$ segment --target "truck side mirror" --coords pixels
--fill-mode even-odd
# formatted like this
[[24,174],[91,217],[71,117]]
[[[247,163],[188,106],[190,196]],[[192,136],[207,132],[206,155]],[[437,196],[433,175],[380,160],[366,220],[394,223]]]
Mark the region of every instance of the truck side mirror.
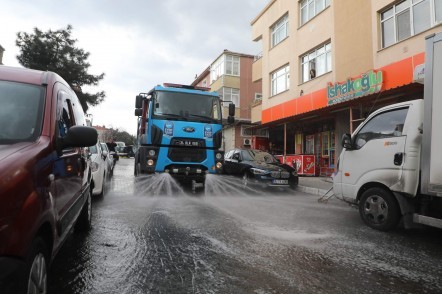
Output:
[[235,115],[235,105],[234,103],[230,103],[229,106],[229,116],[230,116],[234,117]]
[[141,96],[142,95],[137,95],[136,98],[135,104],[135,108],[142,108],[142,102],[145,97]]
[[351,137],[350,134],[344,134],[342,138],[342,147],[344,147],[346,149],[351,150],[353,149],[353,145],[351,141]]
[[235,120],[236,119],[232,116],[228,116],[227,120],[228,124],[233,124]]
[[135,116],[142,116],[142,109],[140,108],[136,108],[135,111]]

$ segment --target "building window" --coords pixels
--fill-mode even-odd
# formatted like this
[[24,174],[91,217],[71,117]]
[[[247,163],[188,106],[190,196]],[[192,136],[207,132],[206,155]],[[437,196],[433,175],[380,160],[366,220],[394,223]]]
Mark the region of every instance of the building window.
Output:
[[223,101],[232,101],[232,103],[234,103],[236,107],[240,107],[240,93],[239,89],[224,87],[222,89],[223,97]]
[[260,93],[255,93],[254,102],[262,101],[262,94]]
[[230,75],[239,76],[240,60],[241,59],[237,56],[226,55],[225,57],[226,61],[226,65],[225,70],[226,68],[225,74]]
[[241,128],[241,136],[243,137],[252,136],[253,134],[252,128],[251,130],[252,125],[242,125]]
[[301,25],[305,24],[305,23],[311,19],[330,5],[330,0],[304,0],[300,2],[300,14]]
[[382,34],[382,49],[409,37],[422,32],[442,21],[442,4],[440,0],[405,0],[392,6],[380,13],[381,28]]
[[331,42],[321,46],[301,57],[302,75],[302,82],[306,82],[316,77],[324,74],[332,70],[331,53]]
[[271,74],[271,95],[273,96],[278,94],[289,89],[289,85],[290,75],[289,70],[290,72],[290,67],[291,66],[287,65],[286,66],[280,69],[279,69]]
[[211,65],[211,81],[212,83],[218,79],[220,77],[224,75],[230,75],[239,76],[240,74],[240,57],[238,56],[227,55],[223,55]]
[[276,24],[272,26],[271,31],[272,48],[278,44],[288,37],[288,15],[287,13],[284,17],[279,20]]

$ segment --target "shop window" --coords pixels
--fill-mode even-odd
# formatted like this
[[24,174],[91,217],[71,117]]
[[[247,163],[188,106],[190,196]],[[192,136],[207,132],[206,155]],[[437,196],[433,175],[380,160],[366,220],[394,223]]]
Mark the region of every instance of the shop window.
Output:
[[307,137],[306,135],[305,146],[305,154],[314,154],[314,135],[308,135]]
[[302,150],[303,142],[302,143],[303,135],[301,134],[296,134],[295,137],[295,154],[302,154]]
[[321,142],[322,156],[325,157],[329,157],[330,141],[330,133],[328,132],[322,132],[321,137]]

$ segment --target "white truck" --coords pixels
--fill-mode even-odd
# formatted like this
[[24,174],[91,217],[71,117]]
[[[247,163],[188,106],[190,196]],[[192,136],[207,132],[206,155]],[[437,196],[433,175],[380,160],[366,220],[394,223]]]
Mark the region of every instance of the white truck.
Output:
[[426,43],[424,99],[409,101],[384,107],[374,112],[356,129],[352,135],[347,134],[342,137],[343,150],[339,158],[336,171],[333,177],[333,191],[336,196],[347,202],[358,205],[361,218],[369,227],[384,231],[395,228],[401,220],[405,228],[412,228],[416,223],[442,228],[442,33],[427,36]]

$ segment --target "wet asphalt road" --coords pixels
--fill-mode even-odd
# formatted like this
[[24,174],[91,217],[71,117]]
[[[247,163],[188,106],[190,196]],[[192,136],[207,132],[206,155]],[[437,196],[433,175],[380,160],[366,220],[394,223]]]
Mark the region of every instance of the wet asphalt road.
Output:
[[55,259],[49,274],[49,293],[344,293],[442,293],[442,234],[440,230],[427,229],[384,233],[370,229],[361,223],[357,210],[336,199],[324,204],[317,203],[317,196],[294,191],[270,191],[257,188],[243,189],[241,180],[227,176],[209,177],[207,190],[195,195],[174,185],[166,175],[143,178],[136,182],[133,175],[133,159],[120,159],[105,197],[93,201],[93,229],[86,235],[72,234]]

